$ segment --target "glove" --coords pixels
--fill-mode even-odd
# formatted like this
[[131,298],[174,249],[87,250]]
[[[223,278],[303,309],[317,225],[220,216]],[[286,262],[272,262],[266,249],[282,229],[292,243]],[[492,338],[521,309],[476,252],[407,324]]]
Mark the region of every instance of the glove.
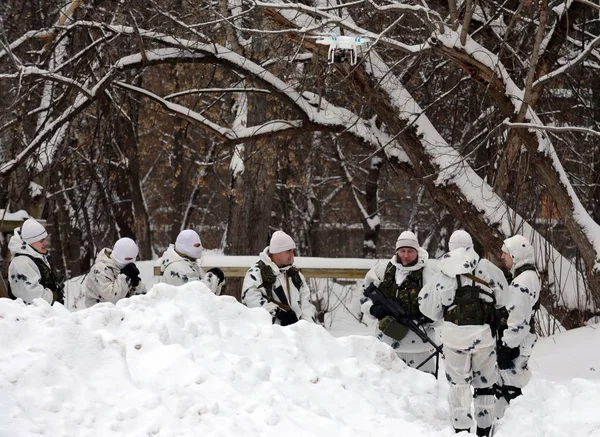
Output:
[[384,318],[389,315],[390,315],[385,306],[381,304],[376,303],[371,306],[371,307],[369,311],[372,316],[379,320],[383,319]]
[[275,313],[275,317],[280,321],[281,326],[286,326],[294,324],[294,323],[298,322],[298,319],[294,311],[291,310],[289,311],[282,310],[281,308],[278,308]]
[[211,273],[218,277],[218,285],[222,284],[224,282],[225,278],[224,272],[219,268],[215,268],[217,267],[213,268],[212,268],[207,271],[207,274]]
[[422,315],[418,318],[417,322],[419,326],[422,326],[426,324],[432,324],[434,323],[432,319],[431,319],[426,316]]
[[267,302],[262,305],[262,308],[269,312],[271,315],[275,315],[276,312],[279,308],[275,303],[271,302]]
[[140,273],[135,263],[130,263],[126,265],[121,269],[121,273],[122,273],[127,276],[132,287],[135,288],[138,286],[141,280],[139,274],[140,276]]
[[505,345],[503,345],[498,349],[497,354],[497,360],[499,369],[505,370],[514,368],[514,364],[513,360],[520,355],[520,351],[519,347],[511,348]]

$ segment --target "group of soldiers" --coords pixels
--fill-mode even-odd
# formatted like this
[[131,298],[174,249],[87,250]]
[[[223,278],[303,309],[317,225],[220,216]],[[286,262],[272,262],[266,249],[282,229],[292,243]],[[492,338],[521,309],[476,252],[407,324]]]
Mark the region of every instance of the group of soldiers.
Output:
[[[403,317],[399,317],[386,306],[365,298],[361,311],[379,321],[378,337],[395,349],[399,357],[412,367],[434,374],[432,357],[438,353],[433,341],[423,341],[424,335],[429,339],[436,339],[436,330],[442,343],[446,377],[449,383],[448,399],[452,425],[457,433],[471,431],[474,416],[477,436],[489,436],[495,420],[503,417],[506,408],[511,401],[522,394],[522,389],[531,378],[528,362],[537,339],[534,323],[534,315],[539,306],[540,278],[535,266],[534,250],[529,241],[521,235],[515,235],[505,240],[502,249],[502,261],[504,265],[500,268],[476,252],[471,236],[465,230],[457,230],[450,237],[448,251],[439,261],[430,259],[427,252],[419,245],[416,235],[409,231],[402,232],[396,243],[396,253],[386,265],[377,265],[365,276],[364,287],[375,284],[387,298],[399,303],[405,311]],[[400,329],[404,325],[413,329]]]
[[[450,386],[448,398],[452,425],[457,432],[469,432],[473,424],[472,403],[477,436],[489,436],[495,420],[502,417],[508,404],[522,393],[522,389],[531,379],[528,362],[537,339],[534,326],[534,314],[539,305],[540,279],[535,267],[534,250],[528,240],[519,234],[504,240],[501,269],[476,251],[471,237],[465,230],[457,230],[450,236],[448,251],[440,260],[430,259],[428,252],[420,246],[416,235],[410,231],[402,232],[396,242],[394,256],[386,263],[379,263],[368,272],[363,283],[362,314],[377,321],[377,337],[392,347],[398,356],[409,366],[437,375],[439,353],[443,352],[446,376]],[[254,265],[245,274],[241,302],[249,307],[260,307],[272,315],[272,323],[287,326],[302,320],[316,324],[316,312],[305,277],[294,265],[296,245],[293,239],[283,231],[276,231]],[[48,235],[42,224],[29,218],[11,237],[9,248],[13,256],[8,272],[11,296],[31,304],[35,298],[64,303],[63,285],[47,263]],[[138,253],[138,245],[131,238],[121,238],[110,248],[101,249],[83,284],[84,304],[89,307],[101,302],[116,302],[123,298],[145,293],[146,289],[135,263]],[[225,279],[222,269],[214,268],[204,272],[199,263],[203,250],[199,234],[189,229],[181,232],[161,257],[162,282],[178,286],[193,281],[202,281],[214,294],[219,295]],[[382,299],[374,301],[365,290],[377,289]],[[442,347],[436,345],[439,337]]]

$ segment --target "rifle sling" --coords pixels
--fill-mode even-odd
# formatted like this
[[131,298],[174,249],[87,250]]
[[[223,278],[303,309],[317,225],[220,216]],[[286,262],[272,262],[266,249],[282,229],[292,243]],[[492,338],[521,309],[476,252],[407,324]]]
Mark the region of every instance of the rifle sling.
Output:
[[466,273],[462,275],[482,285],[489,288],[489,283],[482,279],[474,275],[469,273]]
[[272,302],[279,306],[282,309],[286,311],[291,311],[292,309],[289,305],[289,303],[284,291],[282,287],[280,285],[279,287],[273,288],[273,291],[279,300],[281,302],[278,302],[273,299],[272,298]]

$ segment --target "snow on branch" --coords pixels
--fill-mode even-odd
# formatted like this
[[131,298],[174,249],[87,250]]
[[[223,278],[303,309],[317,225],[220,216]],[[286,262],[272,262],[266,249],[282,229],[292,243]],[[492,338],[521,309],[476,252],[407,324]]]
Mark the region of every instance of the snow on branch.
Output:
[[[52,135],[63,127],[63,125],[85,109],[93,100],[86,98],[81,98],[76,100],[74,104],[64,111],[61,115],[51,122],[47,124],[27,146],[14,158],[1,164],[0,165],[0,175],[7,174],[13,170],[26,159],[37,150],[40,145]],[[91,96],[95,95],[93,90]]]
[[6,48],[0,51],[0,59],[1,59],[8,54],[12,54],[13,51],[24,43],[32,39],[39,38],[46,38],[52,35],[52,30],[34,30],[27,32],[17,39]]
[[0,164],[0,175],[5,175],[13,171],[30,156],[46,141],[63,128],[63,126],[89,106],[95,99],[108,85],[117,71],[111,68],[108,73],[100,79],[96,85],[90,90],[82,86],[80,87],[86,89],[89,94],[85,94],[78,93],[73,102],[62,114],[52,121],[45,124],[41,130],[37,134],[15,158]]
[[[547,269],[551,278],[557,278],[557,282],[554,286],[555,295],[560,296],[563,304],[570,307],[578,307],[581,303],[575,293],[568,295],[560,290],[577,290],[583,279],[573,264],[559,253],[531,226],[505,203],[493,190],[469,165],[461,154],[446,142],[402,83],[375,50],[371,50],[370,61],[362,64],[368,74],[373,77],[383,93],[387,96],[397,118],[413,128],[425,154],[430,158],[430,162],[438,169],[436,184],[454,184],[467,201],[477,210],[481,212],[490,226],[499,225],[501,232],[508,236],[518,231],[531,240],[536,248],[537,259],[540,267]],[[516,86],[495,54],[490,52],[470,38],[466,39],[465,45],[460,44],[460,33],[447,29],[442,33],[434,32],[432,42],[443,45],[454,51],[459,51],[486,66],[499,77],[505,94],[513,102],[516,114],[522,103],[523,91]],[[529,109],[528,116],[536,115]]]
[[39,76],[44,79],[72,86],[76,88],[88,97],[92,97],[92,92],[75,80],[57,73],[31,66],[21,67],[17,72],[10,74],[0,74],[0,79],[20,79],[25,76]]
[[[290,22],[295,24],[296,27],[277,32],[285,32],[301,34],[312,34],[327,33],[328,26],[335,25],[357,35],[370,38],[410,54],[417,54],[430,49],[428,43],[409,45],[393,39],[382,36],[380,33],[374,33],[355,24],[352,20],[348,20],[339,16],[334,13],[328,13],[327,9],[315,8],[299,3],[255,2],[256,6],[272,10],[276,10]],[[314,20],[315,16],[323,21],[317,22]],[[300,12],[303,14],[296,14]]]
[[[253,77],[267,86],[290,103],[305,115],[310,123],[316,126],[327,127],[334,129],[342,129],[368,143],[382,145],[394,143],[393,139],[368,121],[362,119],[349,110],[329,104],[326,100],[308,92],[300,93],[266,69],[229,49],[214,43],[209,44],[183,39],[175,39],[171,36],[139,29],[139,34],[144,37],[170,45],[177,43],[178,47],[172,47],[146,51],[148,62],[162,62],[176,59],[180,61],[199,59],[204,56],[208,56],[211,60],[228,66]],[[130,68],[143,65],[142,55],[138,53],[120,59],[114,66],[119,69]],[[284,127],[276,123],[265,130],[264,126],[259,129],[263,133],[272,133],[273,129],[280,130]],[[125,26],[109,26],[116,31],[134,33],[133,28]],[[236,132],[235,139],[249,138],[248,133]],[[289,127],[297,127],[297,122],[284,122]],[[255,126],[249,128],[256,136]]]
[[528,129],[549,131],[556,132],[579,132],[596,136],[600,136],[600,132],[594,130],[589,128],[580,127],[574,126],[565,127],[542,125],[537,125],[530,123],[513,123],[507,120],[505,120],[503,124],[509,127],[514,128],[524,128]]
[[147,90],[119,81],[118,86],[143,94],[157,102],[169,110],[190,120],[200,123],[219,135],[230,140],[238,141],[248,138],[296,129],[303,125],[309,128],[321,127],[349,133],[366,142],[379,146],[393,142],[391,138],[368,121],[362,119],[349,110],[332,105],[323,99],[317,99],[310,93],[299,93],[266,69],[229,49],[214,43],[208,44],[143,29],[135,29],[131,26],[109,25],[94,22],[78,21],[64,27],[65,29],[84,28],[94,28],[115,33],[141,37],[168,46],[163,48],[145,51],[145,56],[139,53],[123,57],[117,61],[106,75],[91,90],[59,74],[48,72],[33,68],[22,70],[28,73],[42,75],[46,78],[70,84],[77,87],[81,92],[73,106],[46,126],[15,159],[5,163],[0,168],[0,173],[6,173],[36,150],[38,146],[64,123],[88,106],[97,95],[97,91],[109,85],[117,73],[124,69],[141,67],[148,63],[185,62],[217,62],[252,76],[270,88],[306,116],[308,122],[275,120],[261,125],[236,130],[224,128],[214,123],[186,107],[175,104]]
[[245,93],[263,93],[270,94],[270,90],[259,88],[247,87],[242,89],[240,88],[213,88],[191,89],[173,93],[163,97],[166,100],[170,100],[175,98],[193,94],[218,93],[242,92]]
[[197,112],[184,106],[167,100],[146,89],[123,82],[115,82],[116,86],[134,91],[147,97],[158,103],[169,111],[191,122],[203,125],[224,139],[241,141],[250,138],[256,138],[261,136],[299,128],[302,122],[296,121],[274,120],[257,126],[235,129],[225,128],[211,121]]
[[545,83],[558,76],[566,73],[573,68],[578,65],[582,63],[586,58],[596,47],[600,46],[600,36],[598,36],[584,47],[578,55],[574,58],[568,61],[561,67],[539,78],[532,84],[532,88],[536,89],[535,88]]
[[600,4],[587,0],[573,0],[577,2],[593,8],[598,9],[600,10]]

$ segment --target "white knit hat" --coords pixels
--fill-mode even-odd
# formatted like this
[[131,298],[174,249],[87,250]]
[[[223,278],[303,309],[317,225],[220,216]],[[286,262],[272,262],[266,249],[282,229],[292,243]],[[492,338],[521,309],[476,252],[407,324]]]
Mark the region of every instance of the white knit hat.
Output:
[[296,249],[296,245],[292,238],[289,235],[282,231],[277,231],[273,233],[270,242],[269,249],[269,253],[274,254],[284,252],[291,249]]
[[419,243],[417,237],[413,232],[409,231],[405,231],[401,233],[396,242],[396,251],[400,248],[405,247],[412,248],[418,251],[419,247]]
[[203,250],[200,237],[196,231],[189,229],[180,232],[176,240],[175,245],[175,250],[180,253],[187,255],[191,258],[196,259],[201,258]]
[[470,234],[463,230],[454,231],[449,240],[448,247],[449,245],[449,251],[451,251],[461,247],[464,248],[473,247],[473,242]]
[[115,243],[111,256],[121,268],[126,265],[135,261],[139,252],[137,244],[131,238],[125,237],[120,239]]
[[34,243],[43,239],[47,238],[48,235],[46,230],[43,225],[33,218],[28,218],[23,224],[21,228],[20,234],[22,240],[29,244]]

